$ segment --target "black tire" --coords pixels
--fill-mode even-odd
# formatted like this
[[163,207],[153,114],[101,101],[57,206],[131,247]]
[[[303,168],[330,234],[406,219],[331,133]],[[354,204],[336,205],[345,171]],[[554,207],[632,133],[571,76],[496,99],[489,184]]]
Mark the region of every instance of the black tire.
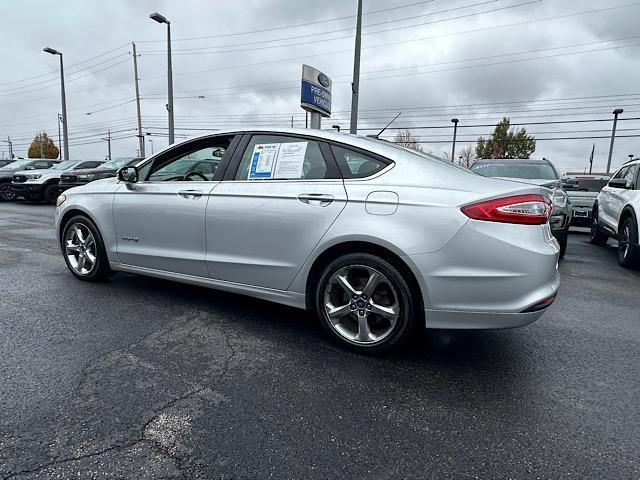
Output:
[[564,230],[560,235],[558,239],[558,241],[560,245],[560,252],[559,257],[560,259],[564,258],[566,252],[568,240],[568,230]]
[[58,185],[54,183],[55,184],[48,185],[45,189],[43,193],[43,198],[44,202],[49,203],[55,203],[58,195]]
[[11,201],[16,200],[17,196],[10,183],[3,183],[1,184],[0,185],[0,201]]
[[[65,224],[62,231],[61,240],[61,248],[64,260],[70,272],[77,278],[83,281],[92,282],[98,282],[107,279],[111,273],[103,241],[98,229],[92,221],[87,217],[83,215],[78,215],[69,219]],[[78,225],[85,228],[92,234],[96,245],[95,252],[95,262],[91,270],[85,274],[81,274],[75,270],[65,250],[65,240],[70,229]]]
[[618,260],[620,265],[626,268],[637,268],[640,264],[640,249],[638,239],[638,228],[637,223],[633,216],[629,216],[621,223],[618,236],[619,240],[618,245]]
[[608,243],[609,236],[600,228],[598,218],[598,208],[597,204],[595,204],[592,213],[592,218],[590,230],[590,243],[600,246],[604,246]]
[[[408,340],[420,325],[419,302],[416,296],[419,292],[412,292],[406,280],[397,268],[385,260],[367,253],[341,255],[325,267],[315,284],[314,299],[314,308],[323,326],[340,345],[357,353],[374,355],[386,353],[398,348]],[[359,311],[355,306],[355,298],[346,296],[347,289],[329,281],[341,271],[357,271],[364,268],[383,275],[384,280],[376,287],[367,301],[374,305],[384,305],[384,300],[394,296],[395,300],[391,306],[396,305],[398,309],[395,324],[371,310],[371,304]],[[378,335],[382,339],[370,341],[373,343],[361,343],[354,339],[348,339],[345,335],[340,333],[331,321],[325,307],[325,295],[337,294],[345,294],[340,303],[347,301],[354,309],[341,317],[345,322],[357,325],[355,329],[359,330],[357,318],[358,312],[366,312],[367,330],[376,335],[374,329],[379,326],[388,333]],[[362,282],[358,288],[364,290]]]

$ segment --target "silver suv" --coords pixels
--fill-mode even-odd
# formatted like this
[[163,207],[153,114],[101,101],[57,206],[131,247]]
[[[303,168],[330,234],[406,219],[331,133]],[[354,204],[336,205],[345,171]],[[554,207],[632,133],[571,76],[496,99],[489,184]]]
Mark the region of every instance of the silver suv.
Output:
[[618,240],[618,260],[621,266],[629,268],[640,266],[640,252],[638,228],[638,222],[640,210],[640,159],[635,159],[624,164],[615,174],[605,187],[603,187],[597,198],[593,208],[590,238],[591,243],[599,245],[605,245],[610,237]]

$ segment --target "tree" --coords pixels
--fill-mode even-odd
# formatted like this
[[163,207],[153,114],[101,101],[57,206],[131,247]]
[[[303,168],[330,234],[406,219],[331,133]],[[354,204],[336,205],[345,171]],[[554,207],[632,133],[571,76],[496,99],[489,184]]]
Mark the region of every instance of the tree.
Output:
[[28,158],[41,158],[41,146],[43,147],[44,153],[44,158],[50,159],[54,159],[58,158],[60,152],[58,147],[56,146],[51,138],[50,139],[45,131],[36,135],[31,145],[28,150]]
[[422,152],[423,150],[421,146],[418,141],[418,138],[413,135],[410,130],[406,130],[397,132],[395,137],[394,142],[405,147],[416,150],[417,151]]
[[462,150],[458,159],[457,158],[457,163],[465,168],[469,168],[473,164],[475,159],[474,150],[472,146],[468,146]]
[[496,158],[502,159],[521,158],[530,158],[530,155],[535,151],[536,145],[535,137],[527,134],[525,127],[518,130],[510,130],[510,119],[505,117],[502,121],[497,124],[489,139],[479,138],[476,147],[476,156],[483,159]]

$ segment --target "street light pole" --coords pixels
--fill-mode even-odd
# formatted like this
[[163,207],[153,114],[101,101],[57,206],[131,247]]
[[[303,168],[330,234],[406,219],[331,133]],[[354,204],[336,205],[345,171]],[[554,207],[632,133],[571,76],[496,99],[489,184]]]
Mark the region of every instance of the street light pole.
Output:
[[350,134],[357,134],[358,110],[359,91],[360,69],[361,45],[362,12],[362,0],[358,0],[356,30],[354,56],[354,62],[352,86],[351,116],[350,119]]
[[454,129],[452,147],[451,158],[451,162],[454,162],[455,156],[456,137],[457,135],[457,124],[458,126],[459,119],[455,118],[452,118],[451,121],[454,125]]
[[168,110],[169,144],[174,144],[174,113],[173,90],[172,71],[171,48],[171,40],[170,23],[167,18],[156,12],[151,14],[150,13],[150,18],[159,23],[163,23],[167,25],[167,70],[168,97],[167,110]]
[[150,142],[151,146],[151,155],[155,154],[154,153],[153,144],[153,139],[149,138],[148,141]]
[[61,96],[63,123],[64,155],[64,160],[69,160],[68,124],[67,120],[66,99],[64,77],[63,57],[61,52],[49,47],[47,47],[42,50],[53,55],[58,55],[60,60]]
[[623,113],[623,108],[618,108],[613,111],[614,117],[610,144],[607,167],[606,173],[609,174],[611,165],[613,149],[614,147],[615,136],[618,118],[618,115]]
[[61,160],[62,158],[62,151],[61,132],[61,114],[59,114],[57,115],[58,123],[58,132],[59,152],[59,156]]

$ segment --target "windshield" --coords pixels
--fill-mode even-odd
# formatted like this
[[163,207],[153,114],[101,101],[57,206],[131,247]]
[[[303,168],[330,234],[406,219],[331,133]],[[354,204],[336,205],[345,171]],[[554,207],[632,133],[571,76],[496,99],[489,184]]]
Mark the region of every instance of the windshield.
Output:
[[131,159],[114,159],[108,162],[103,163],[103,164],[96,168],[107,169],[117,169],[125,165]]
[[563,183],[563,187],[568,191],[598,192],[609,182],[607,180],[589,179],[571,179],[565,183]]
[[77,160],[68,160],[57,164],[52,167],[51,166],[51,170],[65,170],[72,169],[75,165],[79,163]]
[[489,163],[483,162],[474,164],[471,168],[471,170],[481,175],[488,177],[500,177],[524,179],[532,179],[555,180],[558,178],[554,169],[551,165],[544,163],[523,163],[522,162],[503,162]]
[[11,163],[3,167],[0,168],[5,169],[10,169],[14,170],[15,169],[19,170],[33,162],[33,160],[20,160]]

